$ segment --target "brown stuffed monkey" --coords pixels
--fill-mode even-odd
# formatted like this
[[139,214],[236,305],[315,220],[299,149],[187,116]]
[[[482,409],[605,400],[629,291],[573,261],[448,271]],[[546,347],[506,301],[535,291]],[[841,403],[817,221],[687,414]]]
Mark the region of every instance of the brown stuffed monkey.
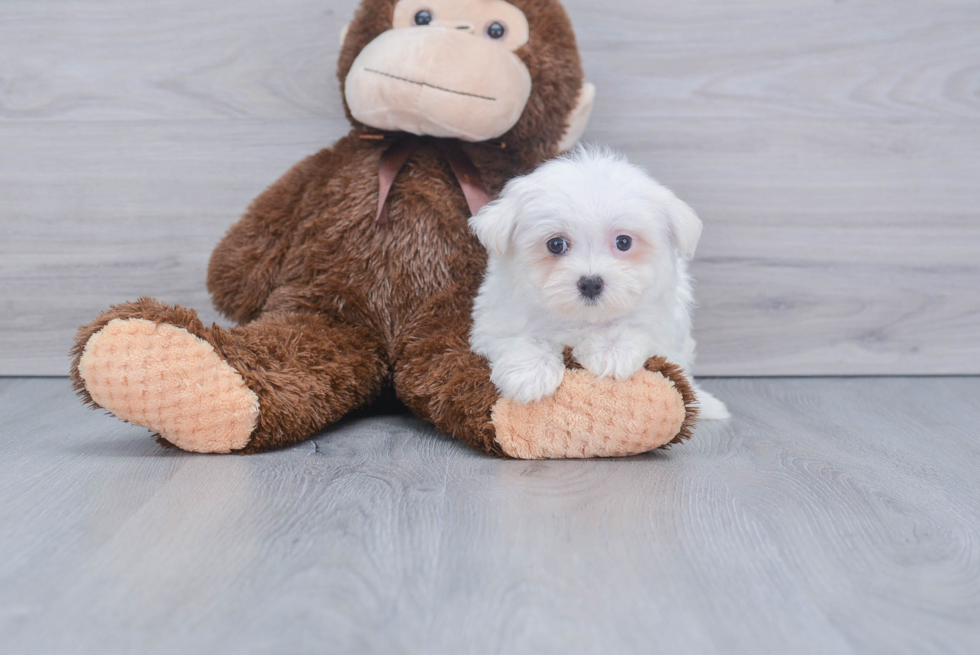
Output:
[[82,399],[123,419],[148,428],[177,448],[202,453],[259,452],[300,441],[371,401],[388,386],[419,417],[484,452],[523,458],[617,456],[644,452],[687,437],[696,415],[694,396],[683,372],[658,357],[627,381],[594,378],[569,359],[566,379],[553,397],[525,406],[500,398],[490,379],[487,361],[469,351],[470,309],[486,265],[486,254],[467,226],[468,217],[513,178],[576,143],[589,117],[595,89],[584,83],[575,36],[558,0],[365,0],[343,36],[338,70],[352,131],[334,145],[300,162],[260,196],[218,245],[209,264],[208,287],[217,309],[241,325],[230,329],[203,326],[194,311],[146,298],[113,307],[78,332],[71,375]]

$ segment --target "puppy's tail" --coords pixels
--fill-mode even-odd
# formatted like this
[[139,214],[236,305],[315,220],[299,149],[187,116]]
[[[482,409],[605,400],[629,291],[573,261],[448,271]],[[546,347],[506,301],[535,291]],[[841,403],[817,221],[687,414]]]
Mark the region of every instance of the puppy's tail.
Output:
[[711,394],[703,390],[699,385],[694,384],[695,392],[699,402],[700,410],[699,418],[703,420],[725,420],[731,418],[731,414],[724,403]]

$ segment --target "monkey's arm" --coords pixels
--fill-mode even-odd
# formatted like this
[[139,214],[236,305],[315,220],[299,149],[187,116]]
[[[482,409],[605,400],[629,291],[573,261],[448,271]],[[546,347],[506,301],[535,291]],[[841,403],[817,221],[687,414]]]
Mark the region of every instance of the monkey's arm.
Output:
[[332,149],[326,149],[297,164],[281,178],[255,199],[241,219],[231,227],[213,252],[209,264],[207,286],[215,306],[225,316],[240,323],[250,322],[260,314],[269,295],[274,289],[280,267],[302,217],[299,210],[303,196],[309,184],[318,177],[318,173],[329,167],[334,155]]

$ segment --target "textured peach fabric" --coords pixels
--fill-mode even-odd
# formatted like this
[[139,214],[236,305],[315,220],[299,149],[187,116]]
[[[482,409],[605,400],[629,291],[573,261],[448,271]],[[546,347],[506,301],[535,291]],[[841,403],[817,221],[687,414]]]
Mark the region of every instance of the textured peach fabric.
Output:
[[522,459],[581,458],[629,456],[653,450],[670,442],[679,432],[686,416],[684,401],[672,382],[659,373],[640,371],[627,381],[619,382],[609,378],[598,379],[583,370],[569,370],[555,395],[535,403],[523,404],[503,398],[494,405],[492,416],[498,443],[509,456]]
[[93,400],[119,418],[152,430],[183,450],[202,453],[225,453],[245,447],[260,415],[258,397],[245,384],[241,376],[216,353],[210,344],[181,328],[142,319],[115,319],[89,339],[79,364],[79,372]]

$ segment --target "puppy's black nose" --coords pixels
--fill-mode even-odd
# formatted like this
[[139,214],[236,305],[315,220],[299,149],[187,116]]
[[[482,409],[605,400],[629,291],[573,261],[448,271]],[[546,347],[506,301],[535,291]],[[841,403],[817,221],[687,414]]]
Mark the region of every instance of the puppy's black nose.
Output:
[[603,282],[602,278],[598,276],[588,277],[582,276],[578,282],[577,285],[582,295],[587,298],[593,299],[599,296],[603,289]]

